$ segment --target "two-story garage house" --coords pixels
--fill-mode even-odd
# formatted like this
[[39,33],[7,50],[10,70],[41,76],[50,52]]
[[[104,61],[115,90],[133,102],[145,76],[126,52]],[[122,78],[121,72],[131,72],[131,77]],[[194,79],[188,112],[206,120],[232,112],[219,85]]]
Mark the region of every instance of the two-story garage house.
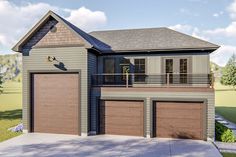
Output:
[[214,99],[214,90],[211,77],[209,55],[216,50],[219,46],[167,28],[136,29],[122,30],[99,31],[87,33],[78,28],[50,10],[12,49],[23,54],[23,123],[25,132],[33,132],[71,134],[86,136],[92,134],[129,135],[133,136],[186,138],[207,140],[209,138],[214,139],[214,118],[215,114]]

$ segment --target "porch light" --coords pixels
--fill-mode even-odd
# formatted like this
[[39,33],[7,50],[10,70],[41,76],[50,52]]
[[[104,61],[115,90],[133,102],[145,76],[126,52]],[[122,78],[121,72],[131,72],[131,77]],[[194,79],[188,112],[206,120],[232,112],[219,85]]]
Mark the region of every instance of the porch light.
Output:
[[48,62],[52,62],[56,60],[56,57],[54,56],[48,56],[47,58]]

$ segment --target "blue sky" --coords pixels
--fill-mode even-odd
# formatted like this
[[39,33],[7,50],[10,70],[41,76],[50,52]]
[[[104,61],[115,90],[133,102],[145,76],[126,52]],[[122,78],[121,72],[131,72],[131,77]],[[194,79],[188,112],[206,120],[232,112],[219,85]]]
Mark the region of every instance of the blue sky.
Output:
[[204,39],[222,46],[219,50],[211,55],[211,60],[221,65],[225,65],[226,62],[231,55],[236,52],[236,0],[180,0],[176,1],[170,0],[121,0],[117,1],[111,0],[49,0],[51,1],[43,0],[12,0],[10,1],[4,0],[0,2],[0,20],[2,21],[0,25],[0,54],[12,53],[10,49],[14,44],[21,37],[50,9],[54,11],[65,18],[86,31],[109,29],[139,28],[150,27],[167,27]]

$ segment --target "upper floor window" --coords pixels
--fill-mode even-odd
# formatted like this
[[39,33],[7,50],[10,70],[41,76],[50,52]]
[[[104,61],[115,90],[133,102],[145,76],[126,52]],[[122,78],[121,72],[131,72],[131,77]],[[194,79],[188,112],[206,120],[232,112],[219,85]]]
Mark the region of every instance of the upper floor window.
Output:
[[188,64],[188,58],[182,58],[177,57],[173,58],[165,58],[164,72],[166,73],[166,83],[171,83],[169,84],[175,83],[179,83],[184,84],[188,83],[188,69],[189,71]]
[[106,75],[104,77],[104,83],[113,83],[115,80],[115,76],[113,75],[115,72],[115,59],[113,58],[104,58],[103,70]]
[[188,74],[187,76],[188,70],[188,64],[187,59],[180,59],[180,68],[179,66],[180,70],[179,68],[180,76],[180,83],[185,84],[188,82],[188,76],[187,78]]
[[136,73],[135,78],[135,82],[145,82],[145,76],[146,70],[145,59],[134,59],[134,72]]

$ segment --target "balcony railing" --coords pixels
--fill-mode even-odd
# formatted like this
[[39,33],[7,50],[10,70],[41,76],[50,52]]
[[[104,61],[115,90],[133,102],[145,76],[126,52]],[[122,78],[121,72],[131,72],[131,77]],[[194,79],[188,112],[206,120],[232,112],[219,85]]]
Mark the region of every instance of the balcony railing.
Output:
[[95,86],[121,86],[130,87],[132,86],[141,84],[145,85],[152,85],[173,86],[181,86],[198,85],[202,85],[206,86],[207,85],[211,87],[213,86],[213,79],[212,74],[174,74],[170,73],[164,74],[151,74],[151,75],[131,73],[127,74],[113,73],[115,74],[96,74],[92,75],[92,85]]

